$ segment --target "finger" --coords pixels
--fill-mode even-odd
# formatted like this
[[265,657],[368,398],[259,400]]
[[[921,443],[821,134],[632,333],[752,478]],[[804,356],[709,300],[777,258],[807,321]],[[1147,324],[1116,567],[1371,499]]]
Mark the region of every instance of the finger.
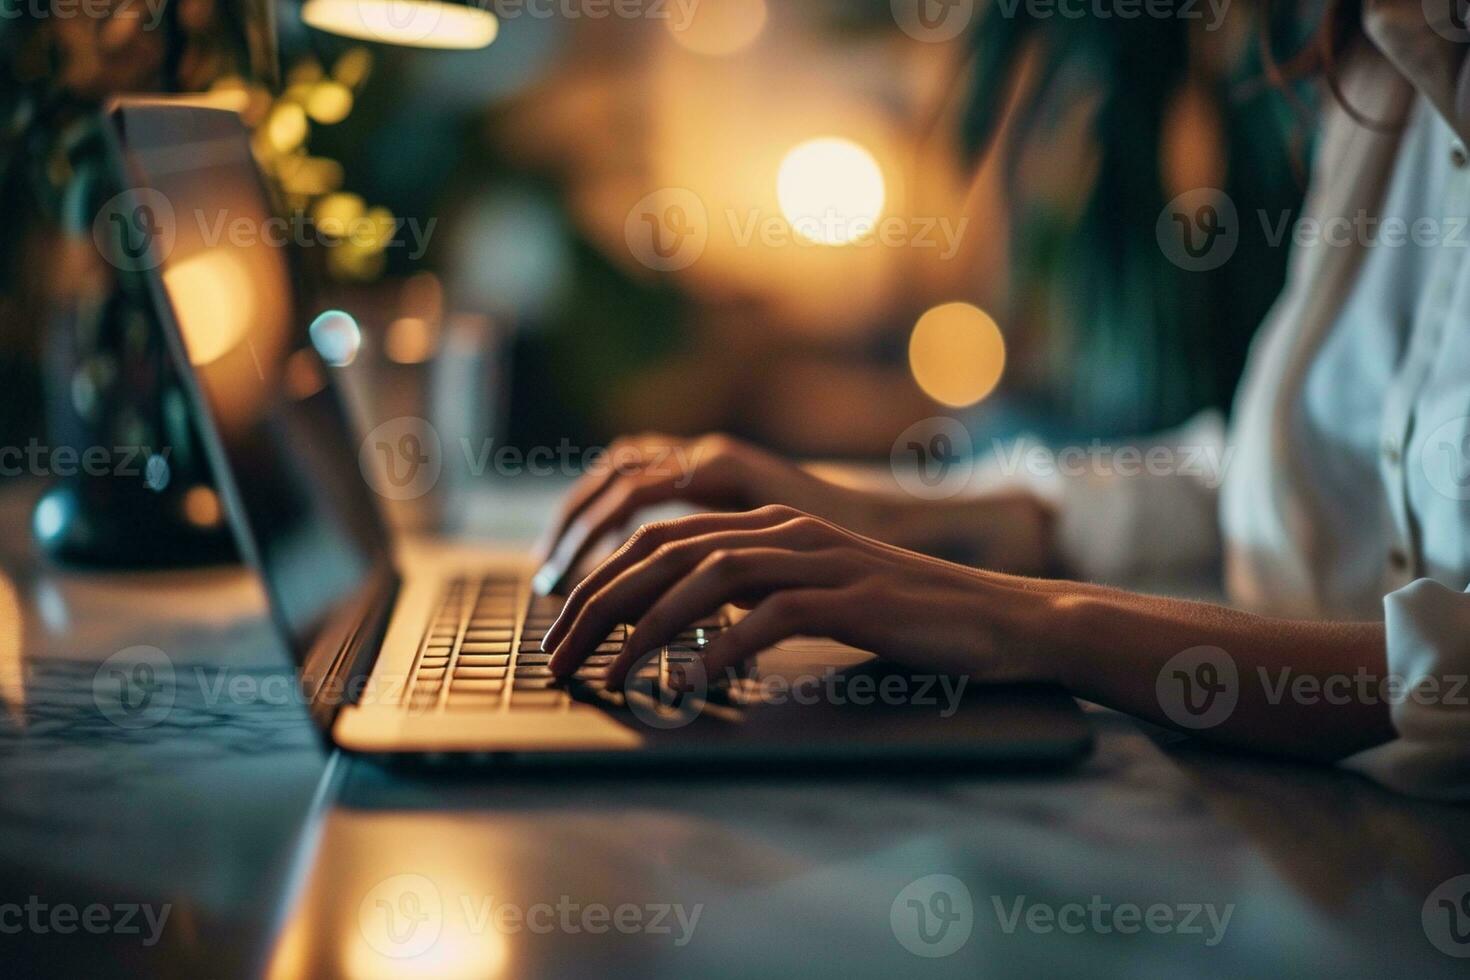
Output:
[[667,592],[654,599],[641,614],[623,650],[609,667],[607,681],[610,686],[622,685],[629,671],[649,652],[669,642],[690,623],[716,611],[729,600],[739,597],[765,597],[783,590],[828,589],[851,582],[861,573],[856,553],[838,549],[816,552],[796,552],[773,548],[752,548],[737,550],[716,550],[703,560],[693,574],[675,583]]
[[633,620],[675,583],[695,569],[713,553],[720,550],[732,551],[757,547],[776,547],[788,552],[801,544],[799,540],[805,532],[799,520],[764,529],[726,532],[682,540],[658,547],[650,558],[634,566],[597,591],[585,590],[578,593],[576,607],[561,617],[565,623],[549,647],[551,654],[549,665],[555,675],[564,676],[574,672],[617,624]]
[[575,570],[586,555],[600,540],[631,522],[638,512],[662,503],[677,500],[718,507],[733,502],[728,475],[711,468],[686,469],[666,458],[656,464],[651,462],[639,474],[620,479],[611,485],[574,520],[547,565],[550,570],[546,577],[559,572],[560,579]]
[[683,441],[663,435],[650,433],[614,441],[605,454],[607,468],[586,474],[576,482],[535,551],[543,563],[553,553],[572,522],[579,516],[619,477],[640,471],[650,455],[656,452],[667,454],[681,445]]
[[850,618],[861,608],[851,587],[833,588],[801,588],[775,592],[758,604],[750,614],[715,638],[704,653],[704,668],[707,677],[713,677],[747,660],[781,641],[797,635],[830,636],[839,631],[844,617]]
[[[650,558],[659,548],[720,532],[764,529],[804,515],[790,508],[777,505],[734,514],[725,513],[702,514],[644,525],[616,552],[595,569],[572,590],[562,610],[543,639],[542,649],[549,652],[557,645],[574,622],[586,602],[630,568]],[[701,551],[691,557],[691,568],[707,551]]]

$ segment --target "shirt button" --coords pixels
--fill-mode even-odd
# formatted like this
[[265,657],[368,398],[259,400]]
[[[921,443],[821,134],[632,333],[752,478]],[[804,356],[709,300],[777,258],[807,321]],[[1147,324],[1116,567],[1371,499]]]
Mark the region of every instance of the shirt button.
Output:
[[1382,445],[1382,453],[1384,460],[1391,466],[1397,466],[1400,461],[1400,452],[1396,443],[1392,440],[1385,440]]
[[1395,548],[1390,551],[1388,558],[1390,567],[1397,572],[1404,572],[1408,567],[1408,557],[1402,549]]
[[1457,141],[1452,145],[1451,152],[1451,161],[1456,168],[1464,169],[1470,161],[1470,154],[1468,154],[1465,146],[1461,143]]

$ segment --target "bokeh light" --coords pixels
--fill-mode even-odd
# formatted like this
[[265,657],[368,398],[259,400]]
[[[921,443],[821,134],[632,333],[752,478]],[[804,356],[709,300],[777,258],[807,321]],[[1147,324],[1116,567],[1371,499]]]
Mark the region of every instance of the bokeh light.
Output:
[[677,9],[665,22],[672,37],[683,47],[697,54],[718,57],[731,55],[751,45],[764,29],[768,13],[765,0],[702,0],[687,10]]
[[1000,381],[1005,368],[1006,350],[1003,337],[997,324],[987,313],[968,303],[954,302],[932,308],[919,319],[910,338],[909,359],[914,378],[924,392],[939,403],[958,408],[975,404],[989,395]]
[[462,50],[483,48],[493,42],[498,34],[499,22],[491,11],[475,6],[463,6],[435,0],[415,0],[405,3],[394,0],[307,0],[301,11],[302,21],[313,28],[346,37],[405,46]]
[[787,153],[779,168],[777,185],[778,199],[783,213],[797,234],[806,240],[825,245],[843,245],[854,241],[872,232],[883,211],[886,195],[883,173],[873,156],[867,149],[849,140],[837,138],[822,138],[804,142]]
[[309,326],[308,333],[313,345],[324,362],[335,367],[343,367],[351,364],[356,358],[361,347],[362,339],[360,328],[352,316],[340,310],[328,310],[317,316]]

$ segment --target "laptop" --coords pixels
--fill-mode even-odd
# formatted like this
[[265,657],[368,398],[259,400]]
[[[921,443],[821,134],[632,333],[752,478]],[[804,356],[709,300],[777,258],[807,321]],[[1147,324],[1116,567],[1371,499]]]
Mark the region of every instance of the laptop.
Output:
[[1059,765],[1084,757],[1091,744],[1090,729],[1074,700],[1050,686],[988,687],[901,671],[862,651],[816,637],[786,640],[727,678],[702,677],[700,649],[731,622],[728,614],[698,623],[642,662],[623,690],[609,690],[599,677],[626,639],[626,626],[614,630],[574,680],[553,680],[539,642],[563,600],[533,595],[531,556],[465,548],[406,548],[394,541],[359,462],[360,441],[334,379],[331,355],[308,328],[315,318],[294,252],[281,235],[258,234],[275,217],[268,185],[253,160],[248,133],[236,113],[183,100],[117,99],[103,112],[112,165],[125,190],[98,223],[113,228],[110,260],[142,277],[166,333],[240,551],[262,579],[272,618],[298,669],[303,695],[324,737],[340,749],[398,759],[469,759],[518,765],[713,760],[726,763],[924,767]]

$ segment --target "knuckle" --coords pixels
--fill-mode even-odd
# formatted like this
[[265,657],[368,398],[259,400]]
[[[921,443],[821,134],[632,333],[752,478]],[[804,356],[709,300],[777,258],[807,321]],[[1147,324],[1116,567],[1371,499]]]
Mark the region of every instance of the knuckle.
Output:
[[732,572],[736,562],[736,553],[730,550],[721,548],[710,552],[701,563],[702,570],[719,575],[727,575]]
[[681,546],[678,542],[670,541],[662,541],[652,552],[650,557],[653,563],[658,564],[666,563],[677,560],[680,556]]

